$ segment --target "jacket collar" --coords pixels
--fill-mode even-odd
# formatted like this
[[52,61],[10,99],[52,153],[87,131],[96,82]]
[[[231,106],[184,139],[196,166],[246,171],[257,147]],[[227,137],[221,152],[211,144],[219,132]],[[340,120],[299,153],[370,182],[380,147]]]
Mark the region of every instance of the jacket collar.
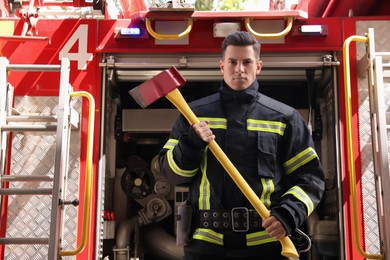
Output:
[[223,81],[220,89],[221,99],[223,103],[250,103],[254,98],[258,96],[259,92],[258,91],[259,86],[257,80],[255,80],[249,87],[244,90],[237,91],[232,89]]

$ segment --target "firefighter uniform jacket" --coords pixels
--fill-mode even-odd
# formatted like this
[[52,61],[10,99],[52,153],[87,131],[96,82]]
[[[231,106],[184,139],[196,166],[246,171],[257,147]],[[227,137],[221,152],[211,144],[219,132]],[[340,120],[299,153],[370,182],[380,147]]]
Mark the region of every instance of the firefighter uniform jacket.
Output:
[[[258,92],[259,84],[256,80],[250,87],[242,91],[235,91],[226,86],[223,81],[220,91],[212,95],[190,103],[190,106],[200,121],[208,121],[209,126],[215,136],[215,140],[250,186],[273,215],[279,219],[289,234],[302,224],[320,202],[324,189],[323,171],[313,145],[311,134],[299,113],[294,109],[268,97]],[[194,218],[192,240],[200,240],[217,245],[226,245],[226,231],[210,228],[199,228],[197,221],[200,210],[229,210],[239,207],[253,208],[246,198],[201,139],[197,136],[184,117],[180,116],[172,130],[169,139],[160,153],[160,166],[164,175],[176,184],[190,184],[188,199],[192,204],[194,209]],[[275,242],[260,226],[259,230],[245,232],[244,246],[249,247]]]

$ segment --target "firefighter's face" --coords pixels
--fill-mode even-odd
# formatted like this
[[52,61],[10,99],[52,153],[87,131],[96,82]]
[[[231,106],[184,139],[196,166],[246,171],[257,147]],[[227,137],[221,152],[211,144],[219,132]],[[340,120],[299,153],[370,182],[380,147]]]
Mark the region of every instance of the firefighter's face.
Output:
[[256,59],[256,56],[252,46],[234,46],[230,45],[226,48],[224,58],[220,62],[220,68],[223,75],[224,80],[232,89],[237,90],[243,90],[247,88],[256,80],[256,76],[259,74],[262,67],[262,62]]

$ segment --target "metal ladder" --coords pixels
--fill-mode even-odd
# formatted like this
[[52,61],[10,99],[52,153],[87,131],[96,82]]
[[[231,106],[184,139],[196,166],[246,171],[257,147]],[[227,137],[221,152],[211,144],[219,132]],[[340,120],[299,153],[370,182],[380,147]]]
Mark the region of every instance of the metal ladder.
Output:
[[385,83],[385,78],[390,78],[390,63],[383,63],[383,57],[390,59],[390,52],[377,52],[375,49],[375,37],[373,28],[369,28],[367,37],[368,73],[369,100],[371,119],[371,128],[373,147],[373,158],[375,174],[378,180],[376,189],[379,196],[377,196],[379,212],[378,216],[379,220],[379,228],[383,249],[386,255],[386,259],[390,259],[388,255],[390,252],[390,207],[388,207],[390,200],[390,178],[389,161],[390,125],[386,118],[390,118],[390,113],[387,112],[386,103],[389,97],[386,98],[386,91],[390,94],[389,85]]
[[[0,202],[3,208],[8,206],[4,204],[4,196],[37,195],[51,196],[51,204],[50,229],[48,237],[4,237],[0,238],[0,244],[8,245],[15,244],[48,244],[48,259],[59,259],[60,253],[64,213],[64,206],[69,204],[78,205],[78,201],[69,202],[64,200],[65,195],[68,163],[70,131],[72,126],[77,128],[79,118],[78,113],[71,109],[71,95],[72,88],[69,83],[70,67],[70,63],[68,59],[63,59],[60,65],[10,65],[6,58],[0,56],[0,141],[1,145],[0,160]],[[13,97],[13,88],[7,81],[7,77],[8,71],[33,71],[42,72],[51,71],[60,73],[59,101],[57,114],[46,116],[24,115],[16,113],[12,107]],[[53,176],[46,175],[42,176],[32,175],[11,175],[9,169],[11,164],[8,159],[10,153],[8,148],[10,132],[46,132],[53,134],[54,130],[56,134],[55,141],[56,146],[55,151],[54,172]],[[52,182],[52,188],[8,188],[9,182]]]

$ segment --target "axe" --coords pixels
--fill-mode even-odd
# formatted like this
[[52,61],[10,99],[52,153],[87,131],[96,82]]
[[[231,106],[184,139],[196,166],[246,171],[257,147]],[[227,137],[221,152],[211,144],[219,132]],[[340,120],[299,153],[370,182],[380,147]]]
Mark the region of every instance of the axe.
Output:
[[[164,96],[181,112],[191,125],[196,124],[200,122],[186,102],[178,89],[185,84],[185,80],[176,68],[173,65],[171,68],[161,72],[149,80],[130,90],[129,93],[143,109],[158,99]],[[251,188],[216,142],[215,140],[208,143],[208,147],[221,164],[261,217],[264,220],[270,216],[270,213],[262,202]],[[282,246],[282,250],[281,254],[286,257],[295,258],[299,256],[294,245],[288,236],[287,236],[279,240]]]

